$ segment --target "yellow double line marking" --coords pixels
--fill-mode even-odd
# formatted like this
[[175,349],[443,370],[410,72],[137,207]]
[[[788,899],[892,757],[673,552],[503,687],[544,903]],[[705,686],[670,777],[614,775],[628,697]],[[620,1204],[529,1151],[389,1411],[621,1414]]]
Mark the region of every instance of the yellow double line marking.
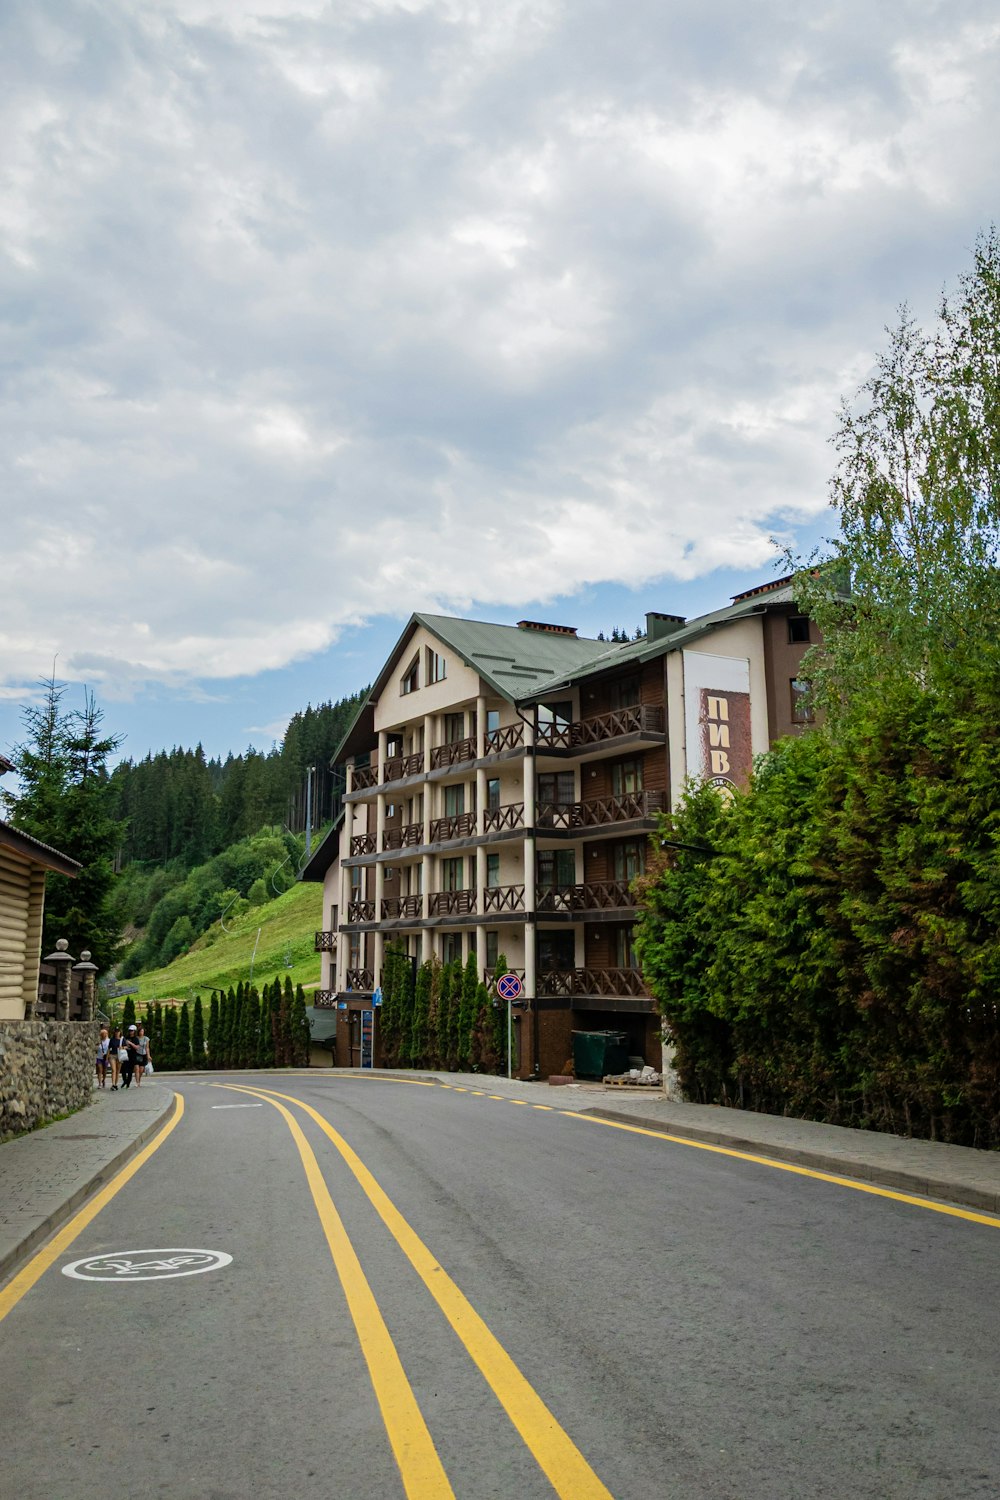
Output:
[[[387,1228],[429,1291],[561,1500],[612,1500],[610,1493],[475,1309],[399,1211],[345,1139],[313,1107],[285,1094],[239,1086],[215,1085],[267,1100],[278,1108],[293,1129],[304,1164],[311,1157],[314,1176],[307,1171],[317,1209],[326,1229],[325,1213],[340,1222],[311,1151],[290,1114],[277,1102],[282,1099],[304,1111],[332,1142]],[[399,1454],[416,1441],[412,1414],[398,1424],[396,1406],[382,1399],[351,1297],[357,1281],[343,1282],[408,1496],[417,1497],[452,1494],[435,1451],[434,1456],[444,1488],[431,1488],[431,1478],[411,1478]],[[340,1228],[371,1303],[370,1311],[379,1322],[397,1365],[399,1358],[341,1224]],[[410,1391],[414,1411],[428,1443],[432,1441]],[[341,1264],[328,1231],[327,1238],[342,1280]]]

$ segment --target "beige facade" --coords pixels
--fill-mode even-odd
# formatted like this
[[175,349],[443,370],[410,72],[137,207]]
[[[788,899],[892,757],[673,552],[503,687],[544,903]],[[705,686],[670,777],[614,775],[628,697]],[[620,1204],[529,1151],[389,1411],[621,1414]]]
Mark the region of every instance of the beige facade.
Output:
[[38,992],[46,872],[52,870],[74,876],[81,867],[73,861],[4,823],[0,823],[0,1020],[21,1020],[33,1014]]

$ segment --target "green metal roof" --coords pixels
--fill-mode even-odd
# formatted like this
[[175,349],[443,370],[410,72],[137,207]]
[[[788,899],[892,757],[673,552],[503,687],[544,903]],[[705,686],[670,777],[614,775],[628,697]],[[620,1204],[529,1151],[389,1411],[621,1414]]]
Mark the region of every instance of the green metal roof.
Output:
[[577,672],[605,650],[606,643],[559,632],[417,613],[413,618],[449,646],[501,696],[513,702],[543,688],[547,683]]

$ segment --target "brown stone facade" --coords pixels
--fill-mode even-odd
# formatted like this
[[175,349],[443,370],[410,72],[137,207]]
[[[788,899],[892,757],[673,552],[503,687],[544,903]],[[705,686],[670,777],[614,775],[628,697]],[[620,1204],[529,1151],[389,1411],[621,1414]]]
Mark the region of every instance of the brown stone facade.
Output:
[[0,1021],[0,1141],[34,1128],[48,1120],[76,1110],[92,1101],[98,1026],[96,1022],[63,1022],[52,1020],[26,1020],[22,1021]]

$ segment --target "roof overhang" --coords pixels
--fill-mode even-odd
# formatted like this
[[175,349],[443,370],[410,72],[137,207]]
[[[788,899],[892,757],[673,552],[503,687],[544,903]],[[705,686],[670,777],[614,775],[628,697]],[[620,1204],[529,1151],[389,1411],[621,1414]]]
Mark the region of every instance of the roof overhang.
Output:
[[81,864],[42,842],[0,820],[0,845],[9,848],[17,855],[29,862],[60,874],[75,878],[82,868]]

